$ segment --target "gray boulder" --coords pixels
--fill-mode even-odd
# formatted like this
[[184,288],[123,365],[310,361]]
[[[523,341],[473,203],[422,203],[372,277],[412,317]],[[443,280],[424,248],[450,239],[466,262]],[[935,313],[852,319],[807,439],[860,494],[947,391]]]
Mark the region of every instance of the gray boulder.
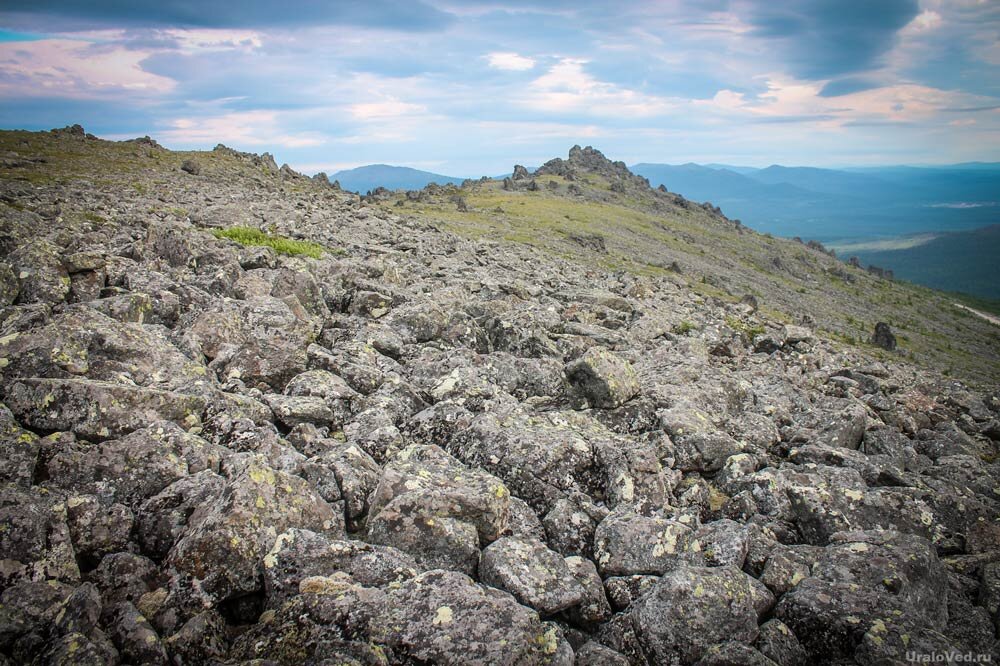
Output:
[[603,576],[615,576],[639,574],[661,575],[668,571],[689,565],[703,563],[702,545],[696,540],[694,530],[689,526],[677,520],[631,513],[617,512],[611,514],[598,525],[595,533],[594,558]]
[[774,614],[795,633],[812,659],[848,657],[857,649],[866,633],[875,627],[890,624],[915,630],[922,628],[940,631],[948,623],[947,580],[944,568],[928,541],[918,536],[888,531],[838,533],[812,567],[811,574],[782,596]]
[[666,573],[647,595],[634,604],[629,614],[634,630],[650,662],[668,664],[694,662],[703,657],[711,646],[730,640],[746,644],[753,642],[758,636],[757,616],[748,575],[733,567],[685,567]]
[[562,556],[546,547],[543,543],[512,537],[504,537],[491,544],[483,550],[479,564],[479,578],[483,583],[511,592],[519,602],[536,610],[543,615],[550,615],[578,604],[584,600],[586,591],[573,575]]
[[600,347],[591,347],[580,358],[566,365],[564,372],[573,392],[583,404],[600,409],[615,409],[639,394],[640,388],[636,373],[627,361]]
[[572,664],[573,654],[558,628],[540,621],[537,614],[516,603],[507,593],[477,585],[470,578],[455,572],[432,571],[409,580],[388,592],[385,604],[372,631],[372,639],[392,649],[397,659],[440,664],[465,664],[474,663],[504,665]]

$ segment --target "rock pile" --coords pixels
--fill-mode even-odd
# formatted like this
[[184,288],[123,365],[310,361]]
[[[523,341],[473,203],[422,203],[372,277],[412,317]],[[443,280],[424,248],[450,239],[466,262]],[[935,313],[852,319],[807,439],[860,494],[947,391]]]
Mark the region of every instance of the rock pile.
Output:
[[[463,239],[381,208],[258,158],[221,148],[198,158],[197,179],[179,156],[112,174],[111,182],[52,178],[28,187],[10,178],[0,192],[2,307],[0,311],[0,664],[900,664],[905,652],[997,654],[1000,597],[1000,396],[932,382],[906,365],[886,365],[857,350],[847,352],[803,327],[778,324],[746,304],[705,300],[670,280],[594,271],[524,246]],[[318,260],[216,238],[211,229],[246,224],[329,248]],[[94,160],[148,147],[94,141]],[[82,141],[75,131],[45,141]],[[568,162],[597,160],[582,150]]]

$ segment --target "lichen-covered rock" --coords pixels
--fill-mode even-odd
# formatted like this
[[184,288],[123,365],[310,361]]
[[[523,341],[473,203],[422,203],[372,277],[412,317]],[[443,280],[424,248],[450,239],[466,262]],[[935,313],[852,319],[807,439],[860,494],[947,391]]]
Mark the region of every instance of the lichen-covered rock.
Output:
[[793,631],[813,659],[851,656],[864,636],[873,626],[892,618],[892,623],[913,629],[924,628],[940,631],[947,623],[947,580],[943,566],[928,541],[918,536],[888,531],[838,533],[812,568],[811,574],[782,596],[774,614]]
[[610,618],[612,611],[600,576],[593,562],[582,557],[577,556],[565,557],[565,562],[576,581],[583,587],[584,595],[582,601],[569,609],[569,616],[576,623],[585,626],[593,626]]
[[238,379],[253,385],[260,383],[278,390],[283,389],[292,378],[306,369],[307,357],[306,348],[316,333],[315,324],[304,311],[295,312],[302,307],[294,297],[283,299],[268,296],[246,301],[221,301],[195,319],[187,329],[185,335],[190,342],[212,361],[211,365],[222,379]]
[[179,630],[164,641],[164,646],[175,663],[192,664],[211,663],[225,659],[229,647],[226,635],[226,626],[224,618],[216,611],[205,611],[188,620]]
[[824,545],[834,533],[845,531],[878,529],[902,531],[932,538],[940,534],[934,514],[924,502],[894,490],[880,488],[864,490],[833,486],[808,486],[796,484],[789,487],[788,491],[792,512],[805,540],[811,544]]
[[741,445],[731,436],[715,426],[708,414],[700,409],[684,405],[658,412],[658,418],[662,427],[670,436],[675,449],[676,467],[683,471],[714,472],[720,470],[730,456],[740,453],[742,449]]
[[701,658],[712,645],[730,640],[748,644],[755,640],[758,634],[757,616],[747,575],[734,567],[683,567],[665,574],[647,595],[634,604],[629,613],[633,628],[650,661],[657,663],[691,663]]
[[276,611],[268,611],[263,619],[234,640],[230,653],[232,658],[245,661],[260,660],[287,666],[322,660],[350,664],[385,664],[394,652],[379,641],[369,639],[379,623],[378,613],[388,602],[386,593],[380,589],[364,587],[337,573],[327,576],[315,576],[303,579],[299,586],[299,594]]
[[540,514],[547,513],[559,499],[572,499],[580,494],[593,498],[602,494],[605,474],[594,462],[594,440],[614,440],[613,434],[586,414],[571,412],[528,414],[522,412],[500,413],[487,412],[476,417],[467,428],[455,434],[447,449],[468,465],[479,467],[502,479],[513,494],[525,500]]
[[545,516],[542,522],[546,533],[547,541],[550,547],[565,556],[580,555],[590,558],[593,552],[594,535],[597,524],[587,512],[570,501],[565,499],[560,499],[555,502],[552,508]]
[[185,531],[169,553],[165,564],[193,580],[199,594],[217,602],[262,590],[263,559],[280,533],[294,526],[341,537],[343,528],[343,516],[335,511],[312,490],[304,480],[272,469],[259,458],[250,458],[242,469],[230,479],[217,499],[198,508],[189,520]]
[[71,496],[66,500],[67,520],[75,552],[79,561],[91,563],[100,562],[105,555],[126,550],[128,545],[135,518],[133,513],[128,507],[118,503],[108,505],[101,502],[97,497],[90,495]]
[[589,641],[576,651],[575,656],[574,666],[629,666],[629,660],[623,655],[594,641]]
[[32,484],[38,462],[40,449],[39,439],[37,435],[20,427],[14,419],[13,415],[7,407],[0,402],[0,458],[6,462],[0,470],[0,483],[12,483],[26,488]]
[[[372,543],[392,546],[414,557],[421,569],[445,569],[459,571],[471,576],[476,574],[482,543],[475,525],[459,517],[453,517],[446,512],[441,515],[441,508],[448,509],[448,501],[438,496],[421,493],[406,493],[395,498],[370,517],[367,527],[367,540]],[[426,504],[428,500],[442,502],[436,506]]]
[[73,586],[52,580],[46,581],[22,581],[9,586],[0,593],[0,651],[9,654],[13,652],[18,641],[27,642],[34,640],[30,635],[34,635],[39,640],[48,632],[59,610],[73,591]]
[[364,587],[385,587],[392,583],[397,583],[417,575],[417,565],[413,558],[394,548],[353,541],[331,539],[321,534],[301,529],[292,529],[278,535],[273,547],[264,559],[264,580],[268,608],[277,608],[298,592],[300,581],[311,576],[327,575],[336,571],[349,576],[351,580]]
[[701,549],[706,565],[711,566],[733,566],[737,568],[742,568],[749,549],[750,536],[748,530],[743,526],[731,520],[724,519],[703,525],[695,534],[695,538],[701,545]]
[[628,513],[612,513],[599,524],[595,533],[594,558],[603,576],[617,576],[639,574],[650,574],[659,575],[679,567],[703,562],[702,546],[695,538],[694,529],[678,520]]
[[136,530],[137,541],[145,554],[158,559],[164,558],[187,528],[188,522],[196,510],[216,500],[222,493],[225,486],[225,479],[211,470],[206,470],[179,479],[142,504],[139,509]]
[[708,647],[701,658],[696,662],[697,666],[780,666],[778,664],[755,649],[742,643],[734,641],[729,641]]
[[602,348],[592,347],[579,358],[565,367],[566,377],[574,392],[584,404],[601,409],[614,409],[636,396],[640,390],[639,381],[629,362]]
[[754,644],[760,653],[777,664],[784,666],[805,666],[808,662],[808,655],[793,632],[782,621],[775,619],[771,619],[759,626],[759,635]]
[[305,423],[328,427],[336,422],[336,416],[323,398],[307,396],[287,396],[275,394],[266,394],[264,398],[280,422],[289,428]]
[[660,576],[639,574],[627,576],[616,576],[608,577],[604,582],[606,595],[612,607],[616,611],[624,610],[641,597],[653,587],[659,579]]
[[62,263],[58,248],[46,240],[37,238],[13,251],[7,258],[19,285],[16,303],[41,303],[55,304],[63,302],[68,294],[71,282],[67,272]]
[[0,531],[0,585],[6,586],[18,581],[31,581],[51,579],[74,584],[80,580],[80,572],[73,547],[71,535],[67,520],[67,507],[57,495],[34,487],[24,490],[11,485],[0,486],[0,524],[6,527]]
[[112,609],[125,602],[137,603],[143,596],[152,590],[159,574],[159,569],[153,561],[143,556],[125,552],[118,552],[103,557],[97,567],[86,574],[86,579],[96,585],[106,608]]
[[0,362],[0,372],[5,379],[46,377],[52,379],[81,377],[121,384],[166,390],[179,390],[186,393],[203,392],[212,384],[205,366],[192,360],[176,347],[162,330],[118,321],[89,307],[75,305],[67,307],[40,326],[33,328],[29,334],[8,335],[0,338],[0,355],[7,363]]
[[146,426],[151,422],[163,420],[171,421],[189,428],[198,426],[206,404],[204,397],[154,389],[82,379],[25,379],[16,381],[6,388],[5,402],[21,423],[32,428],[47,431],[65,430],[74,432],[82,437],[99,440],[123,435]]
[[131,602],[124,602],[116,610],[110,624],[110,637],[114,642],[123,661],[128,663],[145,664],[152,666],[161,666],[169,663],[166,649],[158,634],[146,619]]
[[563,557],[539,542],[513,537],[503,537],[484,549],[480,558],[478,575],[482,582],[509,592],[521,603],[534,609],[543,615],[549,615],[578,604],[584,599],[585,589],[572,574]]
[[558,664],[568,666],[572,663],[572,651],[556,627],[540,621],[537,614],[519,605],[507,593],[478,585],[464,575],[454,572],[431,571],[409,580],[388,591],[386,602],[373,629],[372,639],[391,648],[397,659],[444,664],[460,664],[475,663],[505,665]]
[[118,502],[134,507],[185,476],[207,470],[218,471],[223,457],[229,454],[228,450],[211,444],[170,422],[161,422],[133,432],[119,439],[107,441],[95,446],[67,448],[56,453],[46,466],[48,485],[79,493],[99,495],[109,502]]
[[466,467],[437,446],[410,446],[400,453],[395,460],[384,468],[382,476],[372,496],[370,511],[373,521],[378,522],[380,514],[393,502],[409,495],[415,496],[407,500],[426,508],[427,516],[456,519],[471,525],[485,544],[500,537],[506,529],[509,519],[510,493],[502,482],[494,476]]

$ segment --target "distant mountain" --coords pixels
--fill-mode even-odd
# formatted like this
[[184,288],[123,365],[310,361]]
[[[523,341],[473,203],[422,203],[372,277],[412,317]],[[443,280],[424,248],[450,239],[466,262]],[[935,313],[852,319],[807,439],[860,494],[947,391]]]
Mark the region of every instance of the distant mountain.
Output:
[[714,163],[708,163],[710,164],[701,165],[711,169],[722,170],[726,170],[745,175],[751,174],[761,169],[755,167],[739,166]]
[[433,182],[440,185],[451,184],[459,185],[466,179],[443,175],[411,168],[379,164],[375,164],[340,171],[330,176],[331,181],[337,180],[343,189],[363,194],[378,187],[384,187],[390,190],[404,189],[409,190],[418,190]]
[[839,243],[932,231],[949,232],[974,229],[1000,222],[1000,166],[980,163],[934,167],[884,167],[846,170],[772,165],[764,169],[740,168],[740,173],[720,166],[644,164],[631,167],[635,172],[648,178],[654,186],[662,184],[672,191],[697,201],[711,201],[732,218],[737,218],[755,229],[787,237],[796,236],[828,243]]
[[735,172],[727,168],[716,168],[690,163],[680,165],[650,164],[642,163],[630,167],[633,172],[649,179],[654,186],[664,184],[670,191],[675,192],[695,201],[711,201],[715,203],[717,199],[776,200],[790,200],[815,197],[815,193],[811,193],[793,185],[785,184],[774,185],[760,182],[748,175]]
[[761,183],[792,185],[811,192],[859,197],[885,196],[887,188],[899,187],[883,180],[875,173],[860,174],[837,170],[808,167],[789,167],[778,165],[774,165],[751,173],[749,177]]
[[995,259],[1000,255],[1000,223],[976,230],[944,234],[914,246],[896,250],[867,251],[863,250],[852,251],[849,247],[844,248],[842,256],[856,256],[865,265],[872,265],[892,269],[896,277],[946,291],[962,292],[1000,301],[1000,276]]

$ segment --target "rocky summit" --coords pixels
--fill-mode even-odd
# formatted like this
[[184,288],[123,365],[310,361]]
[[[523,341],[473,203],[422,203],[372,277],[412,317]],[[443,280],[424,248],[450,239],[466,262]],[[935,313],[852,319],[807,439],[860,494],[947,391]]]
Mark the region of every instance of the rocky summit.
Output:
[[757,234],[715,208],[650,185],[590,147],[509,178],[358,197],[260,156],[231,149],[175,154],[148,138],[108,143],[74,127],[44,133],[0,132],[0,664],[235,664],[883,665],[958,654],[997,658],[1000,617],[1000,337],[994,324],[954,305],[954,298],[841,263],[819,246]]

